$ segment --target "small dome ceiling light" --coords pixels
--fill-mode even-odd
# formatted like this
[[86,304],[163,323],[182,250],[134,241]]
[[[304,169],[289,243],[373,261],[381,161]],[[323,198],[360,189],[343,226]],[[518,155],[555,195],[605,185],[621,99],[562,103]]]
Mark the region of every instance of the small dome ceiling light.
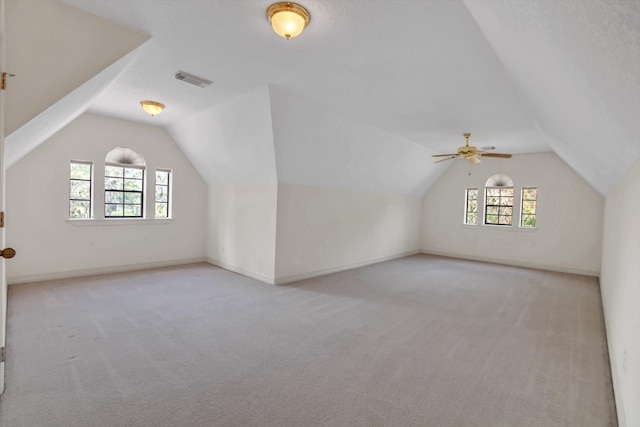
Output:
[[161,113],[165,107],[165,105],[161,103],[153,101],[152,101],[145,100],[140,102],[141,105],[145,112],[146,112],[152,117]]
[[275,32],[279,35],[288,39],[298,36],[308,24],[310,19],[310,15],[306,9],[298,4],[289,2],[279,2],[270,6],[267,11],[267,16],[270,21]]

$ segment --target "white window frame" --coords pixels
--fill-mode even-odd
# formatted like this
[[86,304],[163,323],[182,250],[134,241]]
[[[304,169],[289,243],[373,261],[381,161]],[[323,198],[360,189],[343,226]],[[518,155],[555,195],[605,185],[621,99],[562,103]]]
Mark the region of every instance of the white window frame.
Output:
[[[169,169],[159,168],[155,170],[154,203],[154,219],[166,219],[172,217],[172,199],[173,177],[173,171]],[[166,187],[167,198],[166,202],[158,199],[158,187]],[[157,216],[157,204],[166,204],[166,216]],[[167,173],[167,184],[158,184],[158,172]]]
[[[522,186],[520,193],[520,215],[519,224],[521,228],[528,229],[533,229],[537,228],[538,214],[538,187],[530,186]],[[524,213],[524,203],[530,201],[535,202],[533,213],[527,214]],[[523,216],[533,216],[535,219],[535,225],[531,226],[523,225]],[[532,200],[530,199],[525,200],[524,197],[525,190],[535,190],[536,194],[536,198]]]
[[[170,224],[173,220],[173,168],[156,168],[146,164],[143,157],[136,151],[126,147],[116,147],[107,154],[106,159],[96,160],[69,160],[67,174],[68,183],[66,222],[74,226],[111,226],[115,224],[122,225],[162,225]],[[107,186],[105,181],[108,166],[114,166],[120,168],[134,168],[142,170],[141,216],[106,216],[106,206],[113,203],[107,203]],[[90,193],[90,199],[77,199],[89,203],[90,209],[90,216],[81,218],[71,216],[72,197],[71,186],[74,179],[71,174],[71,168],[74,163],[87,165],[91,167]],[[147,171],[153,171],[155,179],[155,171],[169,172],[168,190],[167,217],[155,217],[155,196],[156,180],[152,182]],[[120,157],[126,159],[122,162],[118,161]],[[131,204],[122,199],[123,204]],[[136,186],[135,192],[140,187]]]
[[[84,220],[93,218],[94,196],[93,194],[94,190],[94,165],[92,161],[71,160],[69,163],[69,191],[68,218],[71,220]],[[72,198],[72,192],[71,188],[74,181],[89,182],[89,199],[76,199]],[[87,217],[71,217],[71,206],[73,201],[89,202],[88,215]],[[88,180],[84,179],[74,178],[71,175],[71,168],[73,164],[88,165],[90,168],[90,176]]]
[[[485,187],[484,208],[483,220],[483,224],[488,226],[505,227],[513,227],[513,209],[515,198],[515,192],[513,186],[509,186],[493,187],[489,186]],[[499,189],[501,194],[503,189],[511,189],[511,205],[503,205],[500,203],[497,205],[490,205],[493,206],[497,206],[499,211],[502,206],[511,206],[511,215],[503,215],[498,212],[498,223],[488,223],[487,220],[488,212],[488,208],[490,207],[487,203],[488,194],[488,190],[494,190]],[[500,224],[500,217],[507,217],[511,217],[511,224]],[[499,195],[498,197],[499,203],[503,197],[510,197]],[[491,216],[496,216],[496,214],[491,214]]]
[[[479,188],[470,188],[465,188],[465,204],[464,225],[478,225],[478,221],[479,201]],[[476,194],[475,202],[476,200],[476,211],[472,213],[469,209],[469,204],[470,200],[475,200],[469,198],[469,193],[475,190]],[[469,214],[475,213],[476,217],[475,222],[469,222]]]
[[[146,167],[141,165],[130,165],[115,163],[111,163],[105,162],[105,170],[104,177],[105,181],[104,196],[104,217],[109,220],[132,219],[138,219],[145,218],[145,203]],[[123,190],[110,189],[106,188],[106,178],[121,178],[116,176],[107,176],[106,171],[107,167],[123,168],[123,175],[122,179],[123,183]],[[140,194],[140,215],[125,215],[125,207],[128,203],[125,200],[127,194]],[[127,179],[132,180],[138,180],[142,181],[141,184],[142,190],[128,190],[124,189],[124,184]],[[122,203],[107,203],[107,192],[117,192],[122,193],[123,201]],[[107,205],[119,205],[121,204],[123,208],[123,215],[107,215]],[[142,171],[142,179],[132,178],[126,178],[125,175],[127,169],[136,169]]]

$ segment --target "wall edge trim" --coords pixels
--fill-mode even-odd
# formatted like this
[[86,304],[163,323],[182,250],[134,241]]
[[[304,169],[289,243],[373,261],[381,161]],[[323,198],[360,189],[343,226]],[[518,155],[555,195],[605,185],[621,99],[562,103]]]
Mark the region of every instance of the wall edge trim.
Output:
[[448,252],[427,250],[422,250],[421,253],[429,255],[441,256],[445,257],[477,261],[504,265],[542,270],[563,273],[581,275],[600,278],[600,271],[578,269],[532,263],[494,258],[452,253]]
[[[614,397],[614,402],[618,423],[618,427],[627,427],[626,416],[624,406],[623,393],[620,381],[620,377],[616,360],[616,354],[611,338],[613,335],[610,330],[606,309],[604,293],[601,290],[601,301],[603,314],[603,318],[607,348],[607,355],[609,362],[611,377],[611,384]],[[602,283],[599,284],[602,288]]]
[[268,284],[273,285],[275,281],[273,277],[270,277],[254,271],[247,270],[238,266],[231,264],[218,260],[212,258],[206,257],[204,261],[210,264],[224,269],[259,281]]
[[344,271],[369,265],[391,260],[419,254],[421,250],[414,250],[369,260],[357,262],[330,268],[312,271],[310,272],[286,276],[280,277],[276,277],[275,282],[276,285],[280,285],[297,281]]
[[144,263],[131,264],[112,266],[73,270],[58,272],[33,274],[29,275],[13,276],[7,277],[7,281],[8,285],[13,285],[36,282],[73,278],[87,276],[91,276],[115,273],[127,272],[152,269],[157,268],[175,266],[205,262],[205,257],[190,258],[150,262]]

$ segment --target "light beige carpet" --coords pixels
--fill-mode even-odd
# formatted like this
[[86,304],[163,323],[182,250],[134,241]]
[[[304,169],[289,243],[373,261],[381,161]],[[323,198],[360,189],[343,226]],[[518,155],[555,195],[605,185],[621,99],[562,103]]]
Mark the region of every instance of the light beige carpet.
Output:
[[1,426],[562,426],[599,427],[616,425],[598,282],[594,278],[419,255],[278,287],[263,284],[206,264],[13,286],[9,289],[7,388],[0,404]]

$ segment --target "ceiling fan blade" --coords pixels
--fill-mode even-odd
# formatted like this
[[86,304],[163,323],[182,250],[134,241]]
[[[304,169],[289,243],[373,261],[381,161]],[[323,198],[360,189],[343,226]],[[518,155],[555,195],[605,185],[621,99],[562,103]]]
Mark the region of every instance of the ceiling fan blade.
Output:
[[480,153],[481,156],[486,157],[506,158],[511,158],[512,156],[511,154],[495,153]]
[[480,147],[480,150],[485,151],[493,150],[497,147],[493,146],[483,146],[485,147]]
[[432,157],[438,157],[453,156],[457,156],[456,152],[451,154],[440,154],[432,155]]
[[470,163],[474,164],[478,164],[481,163],[480,159],[474,155],[475,156],[471,156],[467,157],[467,159]]
[[444,159],[443,159],[435,161],[434,163],[437,163],[442,162],[448,160],[454,159],[458,157],[457,155],[450,155],[452,156]]

